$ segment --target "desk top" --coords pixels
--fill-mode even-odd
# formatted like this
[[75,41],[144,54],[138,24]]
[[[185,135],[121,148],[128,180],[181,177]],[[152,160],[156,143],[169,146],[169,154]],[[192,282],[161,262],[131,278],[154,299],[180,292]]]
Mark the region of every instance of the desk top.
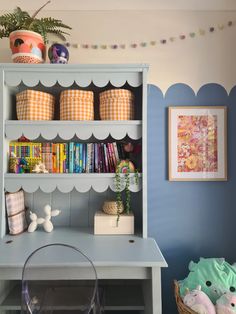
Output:
[[[14,269],[22,270],[25,261],[30,254],[36,249],[44,245],[54,243],[62,243],[71,245],[77,247],[91,259],[96,267],[167,267],[166,262],[161,252],[154,239],[150,238],[145,239],[134,235],[127,236],[127,235],[112,236],[94,235],[91,230],[87,229],[63,228],[56,227],[50,234],[42,230],[38,230],[33,233],[26,232],[17,236],[5,236],[0,243],[0,278],[6,277],[6,272],[10,272]],[[63,267],[63,254],[53,254],[53,262]],[[43,264],[43,261],[39,261],[39,265]],[[82,266],[77,261],[78,266]]]

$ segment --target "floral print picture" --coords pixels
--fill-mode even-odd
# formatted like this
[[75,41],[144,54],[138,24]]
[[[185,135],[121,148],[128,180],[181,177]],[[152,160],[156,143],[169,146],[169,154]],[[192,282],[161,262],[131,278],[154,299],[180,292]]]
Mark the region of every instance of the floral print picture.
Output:
[[180,115],[178,118],[177,133],[178,131],[178,172],[217,172],[218,168],[217,159],[217,115],[189,116]]
[[178,181],[183,180],[187,181],[200,180],[227,180],[226,157],[226,107],[169,107],[169,180],[174,180]]

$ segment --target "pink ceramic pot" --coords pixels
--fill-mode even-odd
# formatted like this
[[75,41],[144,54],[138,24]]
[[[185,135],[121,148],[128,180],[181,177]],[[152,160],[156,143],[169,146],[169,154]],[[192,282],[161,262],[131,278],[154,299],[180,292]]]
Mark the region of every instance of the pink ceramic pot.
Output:
[[12,59],[14,63],[41,63],[45,62],[46,54],[46,47],[44,43],[43,39],[41,35],[35,32],[26,30],[18,30],[12,32],[9,37],[10,39],[10,47],[12,51]]

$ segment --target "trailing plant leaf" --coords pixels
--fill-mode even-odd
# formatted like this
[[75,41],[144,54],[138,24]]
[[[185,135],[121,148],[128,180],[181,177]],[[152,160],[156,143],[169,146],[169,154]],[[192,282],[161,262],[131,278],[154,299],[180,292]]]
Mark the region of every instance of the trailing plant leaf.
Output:
[[[130,182],[130,175],[129,160],[126,160],[125,166],[127,167],[127,171],[124,175],[125,185],[125,211],[128,215],[130,213],[131,207],[131,201]],[[124,161],[122,161],[120,162],[118,163],[116,167],[115,179],[116,193],[116,200],[118,203],[118,207],[120,203],[121,205],[122,200],[121,191],[121,181],[122,177],[121,170],[121,162],[124,167]],[[134,176],[135,180],[135,184],[138,185],[139,181],[139,174],[137,169],[135,169]],[[120,217],[120,213],[118,210],[117,215],[117,226]]]
[[37,16],[40,11],[48,4],[51,2],[50,0],[45,3],[45,4],[35,11],[35,12],[32,16],[33,19]]
[[125,172],[125,187],[126,203],[125,210],[128,215],[130,212],[130,199],[131,201],[130,192],[130,188],[129,190],[130,184],[130,171],[129,166],[126,174]]
[[135,177],[134,175],[135,180],[135,184],[138,185],[139,183],[139,173],[138,169],[135,169]]
[[121,191],[121,180],[120,171],[119,164],[116,169],[115,177],[116,189],[116,200],[118,207],[117,213],[117,217],[116,224],[118,228],[118,224],[120,217],[120,210],[122,202]]

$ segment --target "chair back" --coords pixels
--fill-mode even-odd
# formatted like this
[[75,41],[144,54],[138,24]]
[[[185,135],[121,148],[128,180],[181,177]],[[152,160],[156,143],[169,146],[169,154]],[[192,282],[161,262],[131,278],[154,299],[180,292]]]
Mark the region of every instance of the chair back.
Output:
[[58,314],[64,314],[68,313],[72,314],[79,313],[101,313],[97,273],[94,265],[90,258],[75,246],[61,243],[54,243],[39,247],[28,256],[23,267],[22,276],[21,313],[24,314]]

